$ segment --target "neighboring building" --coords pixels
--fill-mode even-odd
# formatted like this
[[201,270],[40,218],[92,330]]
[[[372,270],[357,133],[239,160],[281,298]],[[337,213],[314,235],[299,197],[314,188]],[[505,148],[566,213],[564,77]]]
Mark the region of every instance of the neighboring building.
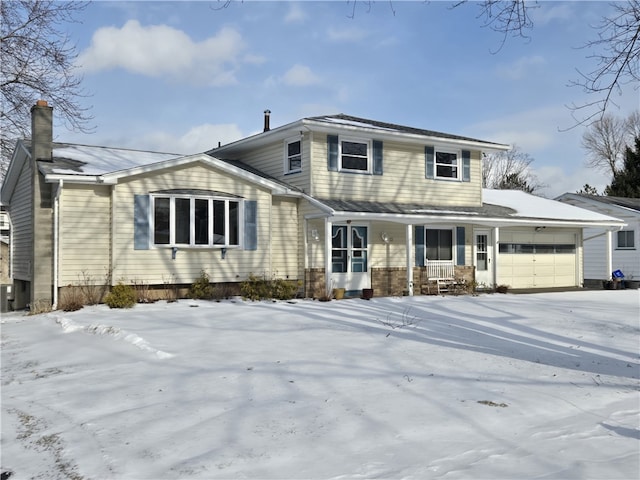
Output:
[[377,295],[414,294],[427,279],[427,266],[444,265],[455,271],[455,276],[489,286],[503,283],[514,288],[578,287],[582,285],[582,228],[589,227],[605,230],[623,225],[619,219],[516,191],[482,190],[481,183],[482,153],[509,149],[507,145],[342,115],[310,117],[271,130],[266,113],[264,132],[203,153],[186,156],[52,142],[52,108],[41,100],[32,109],[32,140],[18,143],[0,194],[12,219],[13,272],[16,309],[37,302],[56,304],[62,291],[88,277],[117,282],[188,286],[205,270],[213,283],[236,285],[251,274],[300,282],[307,297],[320,297],[336,286],[354,293],[372,287]]
[[10,283],[10,245],[9,247],[10,229],[9,216],[4,205],[0,203],[0,285],[6,285]]
[[4,205],[0,203],[0,238],[8,241],[10,232],[9,216]]
[[629,198],[565,193],[557,198],[558,201],[621,219],[627,224],[616,230],[608,230],[604,233],[597,229],[584,229],[584,274],[585,284],[595,286],[602,285],[602,281],[612,280],[612,271],[621,270],[628,280],[640,280],[640,198]]

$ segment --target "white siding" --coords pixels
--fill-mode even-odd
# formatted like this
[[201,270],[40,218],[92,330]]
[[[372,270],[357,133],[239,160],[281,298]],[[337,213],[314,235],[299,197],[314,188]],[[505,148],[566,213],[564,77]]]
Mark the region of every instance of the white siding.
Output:
[[[640,279],[640,213],[631,209],[593,200],[569,197],[562,201],[583,208],[620,219],[627,224],[622,230],[634,231],[635,249],[617,249],[617,231],[612,232],[612,271],[619,269],[623,271],[626,279]],[[584,278],[594,280],[610,280],[612,275],[607,266],[607,250],[606,235],[600,235],[606,230],[601,229],[584,229]]]
[[[285,140],[281,140],[256,150],[248,151],[242,151],[225,154],[225,158],[238,160],[272,177],[308,192],[310,188],[310,167],[311,163],[310,150],[310,144],[312,136],[309,132],[304,135],[299,136],[302,142],[302,167],[301,172],[289,174],[285,174]],[[297,137],[294,136],[287,139],[294,139]]]
[[107,186],[83,186],[66,184],[63,188],[59,203],[60,212],[59,217],[59,286],[81,284],[86,280],[90,279],[97,284],[103,284],[110,271],[111,245],[111,189]]
[[[121,279],[129,282],[134,280],[151,284],[176,283],[190,284],[199,277],[202,270],[207,272],[212,282],[236,282],[245,280],[250,273],[269,276],[272,272],[270,236],[271,196],[269,192],[255,185],[241,180],[201,164],[197,164],[162,171],[124,181],[115,187],[114,234],[114,281]],[[258,232],[258,248],[254,251],[245,251],[239,248],[228,248],[224,259],[219,248],[179,248],[175,259],[172,259],[172,248],[152,248],[148,250],[134,250],[134,225],[133,210],[135,194],[146,194],[160,190],[185,188],[211,190],[239,196],[247,200],[257,200]]]
[[274,198],[272,204],[271,229],[271,240],[273,275],[278,278],[291,279],[304,278],[300,274],[300,269],[298,241],[299,240],[298,229],[298,218],[297,199],[292,199]]
[[[585,260],[584,267],[584,279],[594,279],[605,280],[610,279],[611,275],[607,262],[607,235],[600,229],[585,229],[583,234],[585,239],[591,239],[584,242],[584,256]],[[614,246],[616,241],[615,234],[613,233],[613,240]]]
[[28,161],[26,161],[20,174],[11,203],[8,208],[12,224],[13,256],[13,278],[18,280],[31,281],[32,277],[33,251],[33,225],[32,214],[33,200],[31,188],[32,180],[32,170]]
[[327,140],[326,135],[315,134],[312,147],[313,165],[313,182],[311,194],[321,199],[346,199],[364,201],[411,203],[420,203],[426,205],[459,206],[481,206],[481,164],[479,151],[471,151],[471,182],[426,179],[424,145],[409,145],[402,143],[387,141],[383,142],[383,175],[374,175],[328,171],[327,166]]

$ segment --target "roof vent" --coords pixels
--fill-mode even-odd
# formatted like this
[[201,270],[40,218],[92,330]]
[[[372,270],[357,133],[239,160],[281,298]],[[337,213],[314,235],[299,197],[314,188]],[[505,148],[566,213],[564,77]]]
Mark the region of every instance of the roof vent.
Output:
[[270,130],[270,117],[271,111],[267,109],[267,110],[264,111],[264,132],[266,132]]

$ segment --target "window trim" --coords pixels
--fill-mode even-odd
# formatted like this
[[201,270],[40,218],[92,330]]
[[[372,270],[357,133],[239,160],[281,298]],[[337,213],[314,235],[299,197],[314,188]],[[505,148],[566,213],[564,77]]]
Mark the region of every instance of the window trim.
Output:
[[[364,174],[372,174],[373,166],[373,141],[370,139],[359,137],[346,136],[338,135],[338,171],[347,173]],[[363,144],[367,145],[367,170],[347,168],[343,167],[343,154],[342,150],[343,142],[349,142]]]
[[[302,172],[302,162],[303,156],[302,152],[303,144],[302,139],[299,135],[295,137],[291,137],[284,140],[284,150],[283,154],[284,170],[285,175],[298,173]],[[296,169],[291,169],[291,158],[288,154],[289,145],[296,142],[300,142],[300,167]]]
[[[152,193],[150,197],[149,215],[149,243],[151,248],[213,249],[244,248],[244,231],[245,201],[241,198],[233,196],[215,195]],[[169,243],[155,243],[155,207],[157,199],[169,199]],[[189,243],[176,243],[176,230],[175,226],[176,214],[175,199],[189,199]],[[207,231],[208,243],[204,244],[196,243],[195,224],[195,208],[196,200],[206,200],[208,204],[208,210]],[[215,243],[214,225],[214,201],[224,201],[224,243]],[[230,229],[231,219],[229,214],[231,202],[238,204],[236,243],[230,243]]]
[[[458,181],[462,181],[462,149],[448,148],[435,145],[434,148],[434,156],[433,161],[434,165],[434,179],[439,180]],[[438,156],[438,153],[456,154],[456,162],[455,166],[447,164],[439,164],[437,160]],[[438,165],[454,168],[456,169],[456,176],[442,176],[438,175]]]
[[452,256],[451,260],[443,260],[446,261],[451,261],[455,265],[459,265],[458,254],[458,245],[457,230],[457,226],[445,225],[423,225],[424,237],[424,261],[426,262],[430,260],[427,257],[427,230],[442,230],[451,231],[451,246]]
[[[621,230],[617,232],[616,239],[616,250],[636,250],[636,243],[635,245],[636,239],[635,230],[631,229],[626,230]],[[620,242],[620,234],[622,233],[626,234],[625,237],[631,236],[631,246],[626,245],[621,247]]]

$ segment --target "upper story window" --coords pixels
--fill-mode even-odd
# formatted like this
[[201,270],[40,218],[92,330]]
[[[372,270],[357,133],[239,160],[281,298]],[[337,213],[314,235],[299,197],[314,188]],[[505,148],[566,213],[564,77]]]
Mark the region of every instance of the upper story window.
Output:
[[433,179],[456,180],[466,182],[470,182],[471,170],[471,152],[468,150],[460,150],[429,146],[425,146],[425,156],[426,178]]
[[302,154],[301,156],[302,143],[300,139],[290,140],[285,141],[285,173],[294,173],[302,171]]
[[153,225],[152,232],[153,244],[164,246],[217,246],[221,247],[232,246],[239,246],[240,234],[240,201],[226,198],[168,195],[154,195],[152,199]]
[[617,233],[617,249],[635,249],[634,234],[634,230],[622,230]]
[[459,161],[460,157],[458,151],[449,151],[436,149],[435,154],[435,178],[455,179],[459,179]]
[[365,172],[370,172],[370,158],[369,154],[370,148],[370,142],[355,139],[341,138],[340,141],[340,170],[349,170]]
[[334,135],[327,135],[327,148],[328,170],[379,175],[383,175],[383,142],[378,140],[370,140],[351,137],[345,137]]

